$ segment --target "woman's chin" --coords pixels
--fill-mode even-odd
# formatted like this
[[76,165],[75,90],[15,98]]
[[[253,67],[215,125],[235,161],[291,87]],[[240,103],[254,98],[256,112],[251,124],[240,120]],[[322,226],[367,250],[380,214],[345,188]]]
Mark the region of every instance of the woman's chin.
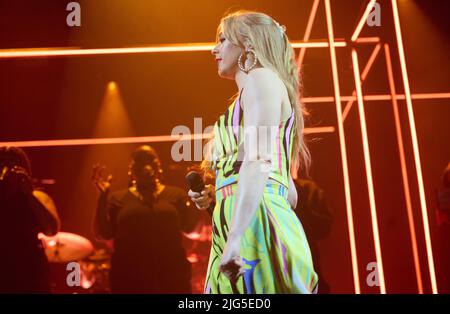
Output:
[[226,79],[234,79],[234,75],[229,71],[223,70],[219,68],[218,71],[219,78],[220,77]]

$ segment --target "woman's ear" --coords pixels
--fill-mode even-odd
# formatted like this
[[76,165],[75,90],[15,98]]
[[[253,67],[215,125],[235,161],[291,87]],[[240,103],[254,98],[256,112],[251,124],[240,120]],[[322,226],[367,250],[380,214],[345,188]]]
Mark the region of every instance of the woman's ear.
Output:
[[254,50],[253,46],[250,44],[250,43],[246,42],[244,44],[244,49],[247,53],[249,50]]

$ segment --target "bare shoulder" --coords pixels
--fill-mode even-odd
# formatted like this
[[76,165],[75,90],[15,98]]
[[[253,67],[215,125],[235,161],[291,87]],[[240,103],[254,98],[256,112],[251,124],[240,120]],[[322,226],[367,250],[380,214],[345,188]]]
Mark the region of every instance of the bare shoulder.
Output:
[[277,73],[270,69],[264,68],[258,68],[251,71],[250,72],[247,77],[245,87],[243,91],[244,105],[245,107],[245,100],[268,100],[277,102],[281,100],[283,95],[283,83],[277,74]]
[[281,89],[282,85],[282,82],[277,73],[270,69],[266,68],[258,68],[249,72],[247,79],[246,86],[259,87],[269,87],[272,89]]
[[245,87],[242,94],[242,106],[244,110],[244,125],[278,125],[281,117],[283,98],[283,84],[281,80],[273,70],[263,68],[259,68],[251,71],[248,75],[245,83]]

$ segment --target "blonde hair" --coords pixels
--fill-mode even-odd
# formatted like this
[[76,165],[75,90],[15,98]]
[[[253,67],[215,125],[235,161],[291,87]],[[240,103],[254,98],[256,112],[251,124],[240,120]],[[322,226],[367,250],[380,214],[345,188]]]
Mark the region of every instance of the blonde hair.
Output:
[[258,61],[261,66],[272,70],[277,74],[286,87],[291,105],[294,112],[296,123],[296,128],[293,142],[292,163],[296,168],[300,166],[307,172],[311,163],[311,156],[303,136],[304,122],[304,118],[308,113],[300,101],[301,95],[301,84],[300,75],[293,48],[289,41],[284,29],[272,18],[264,13],[240,10],[226,15],[222,19],[218,28],[217,34],[222,33],[222,35],[234,44],[243,48],[248,44],[252,46],[257,56]]

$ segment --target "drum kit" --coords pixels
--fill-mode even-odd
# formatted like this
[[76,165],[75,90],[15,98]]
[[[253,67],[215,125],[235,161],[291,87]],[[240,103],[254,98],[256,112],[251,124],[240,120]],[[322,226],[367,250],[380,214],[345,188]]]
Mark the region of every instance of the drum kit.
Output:
[[[46,255],[50,265],[50,276],[53,293],[61,293],[65,294],[70,293],[90,294],[95,293],[110,293],[109,280],[109,273],[111,266],[111,249],[95,249],[91,241],[84,237],[73,233],[63,232],[59,232],[53,236],[49,236],[39,233],[38,237],[41,241],[45,250]],[[187,257],[192,266],[192,286],[194,294],[202,292],[210,248],[211,238],[211,225],[207,223],[209,218],[206,213],[199,217],[199,222],[196,229],[190,233],[185,233],[183,237],[183,245],[186,249]],[[78,263],[80,274],[80,284],[75,287],[69,287],[66,281],[69,274],[72,270],[68,265],[73,262]]]
[[[83,293],[105,293],[109,292],[109,284],[108,278],[110,267],[110,261],[111,255],[109,250],[101,249],[95,249],[90,240],[73,233],[63,232],[59,232],[53,236],[47,236],[41,233],[37,236],[43,244],[47,258],[50,264],[50,272],[53,289],[55,293],[61,292],[64,293],[70,292]],[[66,284],[66,277],[69,272],[65,267],[72,262],[78,263],[80,272],[80,283],[79,287],[70,289]]]

